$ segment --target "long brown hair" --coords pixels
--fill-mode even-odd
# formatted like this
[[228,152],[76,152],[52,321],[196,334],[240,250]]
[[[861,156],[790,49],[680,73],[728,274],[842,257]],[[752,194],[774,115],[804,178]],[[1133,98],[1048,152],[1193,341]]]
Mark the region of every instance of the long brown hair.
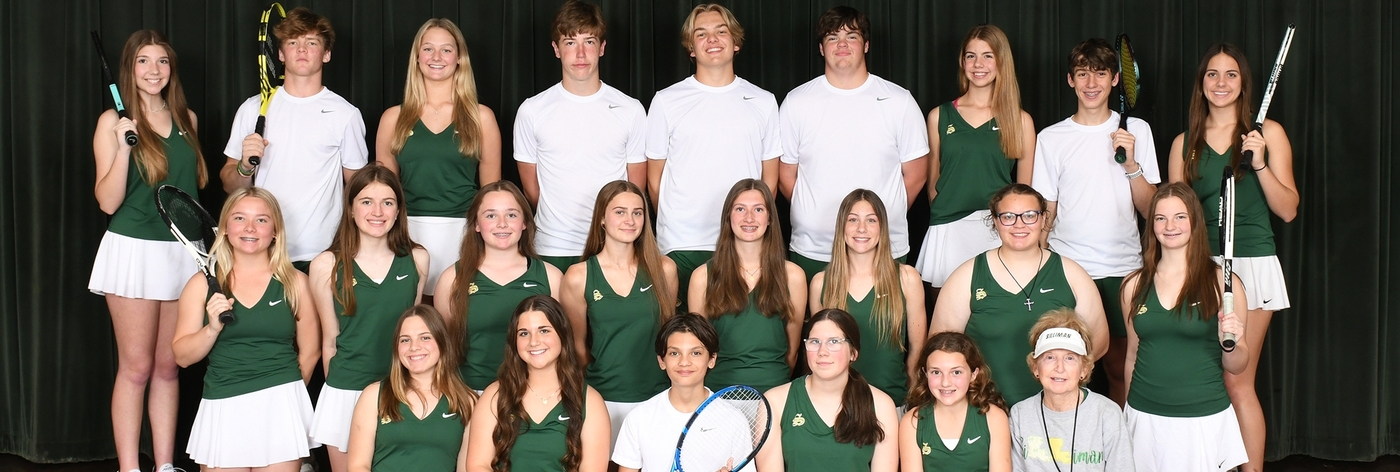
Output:
[[[1205,99],[1204,80],[1211,59],[1220,54],[1226,55],[1236,61],[1240,75],[1240,86],[1239,95],[1234,105],[1236,113],[1235,130],[1231,133],[1230,166],[1238,167],[1242,158],[1240,147],[1242,143],[1241,136],[1250,132],[1252,119],[1252,74],[1243,51],[1235,45],[1227,43],[1220,43],[1208,47],[1197,68],[1188,114],[1188,136],[1189,142],[1185,149],[1184,164],[1184,180],[1191,183],[1200,177],[1197,167],[1204,151],[1207,119],[1210,113],[1209,104]],[[1244,173],[1237,173],[1235,178],[1241,178]]]
[[783,246],[780,223],[776,215],[773,195],[764,181],[748,178],[734,184],[725,199],[721,212],[720,232],[714,254],[709,264],[706,297],[704,301],[705,314],[712,319],[727,314],[736,314],[742,312],[748,304],[748,288],[742,277],[742,271],[736,246],[736,236],[731,226],[732,209],[737,198],[741,193],[752,190],[759,192],[762,196],[768,218],[769,225],[761,241],[762,251],[759,279],[754,289],[759,310],[766,316],[777,316],[786,322],[794,315],[789,293],[786,269],[786,252]]
[[1007,409],[1004,399],[991,379],[992,375],[990,369],[973,340],[963,333],[948,331],[935,334],[923,346],[919,355],[914,382],[909,391],[906,401],[906,406],[919,408],[916,417],[921,418],[931,414],[930,406],[935,401],[929,389],[927,376],[928,358],[936,351],[963,354],[968,366],[977,375],[970,381],[966,397],[970,405],[976,407],[980,413],[985,415],[991,406],[996,406],[1004,411]]
[[371,164],[353,173],[346,186],[343,199],[343,214],[329,249],[333,255],[340,285],[334,294],[335,301],[341,304],[344,316],[354,316],[356,309],[356,300],[353,288],[354,284],[354,258],[358,253],[360,242],[360,231],[355,222],[354,215],[355,208],[354,201],[362,190],[374,182],[388,186],[394,193],[397,214],[394,224],[385,236],[389,247],[396,257],[408,256],[417,245],[410,238],[408,230],[407,213],[402,186],[396,174],[383,166]]
[[[427,327],[440,354],[433,373],[433,383],[429,389],[441,392],[448,403],[449,412],[456,412],[463,426],[469,423],[473,407],[478,397],[475,391],[467,387],[460,377],[457,364],[459,344],[451,341],[450,332],[440,313],[430,305],[418,304],[408,309],[400,316],[393,333],[396,346],[406,320],[413,317],[420,317]],[[398,405],[406,402],[410,391],[416,392],[411,375],[401,361],[396,347],[389,375],[380,387],[377,415],[381,422],[394,422],[403,420]]]
[[[495,447],[495,460],[492,465],[494,471],[511,471],[510,454],[523,424],[528,427],[528,416],[523,403],[530,373],[529,368],[517,350],[515,339],[521,315],[535,310],[544,314],[560,339],[561,350],[555,368],[561,388],[560,394],[566,415],[574,420],[568,422],[566,433],[566,452],[561,461],[565,471],[576,471],[582,459],[581,436],[584,421],[583,408],[586,401],[587,387],[584,381],[584,369],[579,365],[572,332],[572,328],[559,303],[548,295],[534,295],[521,300],[509,320],[508,340],[505,344],[505,358],[499,369],[496,408],[497,423],[492,436]],[[604,411],[592,414],[608,414]]]
[[641,235],[632,244],[634,257],[641,271],[645,273],[653,287],[659,310],[660,322],[675,313],[676,301],[670,292],[669,281],[665,278],[661,254],[651,227],[649,202],[644,193],[637,185],[625,180],[616,180],[605,185],[601,188],[596,198],[590,227],[582,255],[580,259],[585,261],[601,252],[607,239],[603,224],[609,204],[616,196],[626,193],[636,194],[643,203],[644,220],[640,226]]
[[[851,443],[858,447],[880,443],[884,438],[884,433],[878,420],[870,385],[852,365],[847,367],[847,381],[842,393],[840,409],[832,429],[837,443]],[[817,312],[805,324],[803,331],[803,339],[809,337],[812,327],[819,321],[829,321],[834,323],[846,339],[846,343],[857,356],[861,348],[859,326],[855,319],[844,310],[828,308]],[[808,354],[810,362],[812,354]]]
[[824,286],[822,290],[821,303],[822,307],[846,310],[850,276],[853,272],[847,253],[848,249],[843,236],[847,219],[856,203],[864,201],[871,205],[879,222],[879,243],[876,247],[873,275],[875,280],[872,294],[876,294],[871,315],[873,325],[880,333],[880,340],[904,350],[904,330],[907,317],[900,278],[900,264],[894,260],[891,250],[886,207],[876,193],[866,189],[856,189],[845,197],[839,207],[833,241],[831,261],[825,270]]
[[515,199],[521,211],[521,218],[525,222],[517,246],[519,254],[530,259],[536,259],[533,241],[533,214],[530,206],[518,187],[506,179],[482,186],[475,196],[466,214],[466,224],[459,252],[459,259],[453,269],[456,276],[451,294],[452,302],[451,306],[459,321],[455,328],[458,335],[466,336],[466,314],[468,310],[470,294],[468,288],[475,278],[485,254],[485,244],[480,233],[474,230],[479,222],[479,212],[486,196],[493,192],[507,192]]
[[[1207,320],[1214,316],[1221,307],[1221,296],[1217,273],[1218,267],[1211,257],[1203,210],[1199,200],[1192,188],[1186,182],[1173,182],[1158,189],[1150,203],[1149,226],[1155,221],[1159,202],[1168,198],[1176,198],[1184,203],[1191,227],[1186,250],[1186,273],[1185,280],[1172,309],[1174,315],[1181,316],[1185,307],[1196,306],[1200,319]],[[1150,227],[1143,234],[1143,267],[1124,278],[1124,289],[1131,287],[1132,307],[1141,307],[1146,303],[1147,293],[1154,285],[1158,265],[1162,257],[1162,250],[1154,229]],[[1131,316],[1135,316],[1140,312],[1136,309]]]
[[980,39],[987,43],[993,51],[998,75],[993,84],[993,114],[999,126],[999,139],[1003,153],[1008,159],[1018,159],[1032,156],[1023,156],[1021,106],[1021,101],[1012,52],[1009,40],[1003,31],[995,25],[983,24],[972,28],[967,34],[961,44],[959,54],[959,81],[961,94],[966,94],[970,88],[971,82],[967,77],[964,58],[971,40]]
[[476,84],[464,37],[460,30],[452,21],[445,18],[434,18],[426,21],[419,29],[414,39],[410,55],[403,102],[395,125],[391,142],[391,153],[396,156],[401,153],[409,135],[418,122],[427,99],[425,80],[418,63],[419,55],[426,33],[432,28],[441,28],[450,34],[456,43],[457,67],[453,75],[453,95],[452,108],[453,124],[459,152],[463,157],[479,155],[482,141]]
[[168,157],[165,152],[164,141],[146,117],[147,111],[139,98],[141,91],[137,85],[139,79],[134,72],[136,56],[141,48],[150,45],[160,46],[167,55],[169,63],[169,76],[167,85],[160,93],[176,127],[194,152],[198,187],[203,188],[208,180],[207,170],[195,127],[190,119],[188,105],[178,74],[178,59],[175,51],[163,34],[156,30],[146,29],[132,33],[124,44],[120,60],[119,70],[121,77],[118,87],[128,106],[129,117],[135,124],[139,139],[132,155],[141,172],[143,179],[148,186],[154,187],[168,176]]
[[226,294],[233,294],[233,256],[227,233],[228,223],[232,208],[242,198],[256,198],[262,200],[268,205],[274,228],[272,242],[268,249],[273,277],[283,285],[285,298],[295,319],[300,295],[297,289],[297,284],[293,283],[297,270],[292,264],[286,248],[288,238],[280,206],[271,192],[259,187],[243,187],[235,190],[227,197],[217,220],[219,224],[214,244],[210,251],[210,255],[215,261],[217,279]]

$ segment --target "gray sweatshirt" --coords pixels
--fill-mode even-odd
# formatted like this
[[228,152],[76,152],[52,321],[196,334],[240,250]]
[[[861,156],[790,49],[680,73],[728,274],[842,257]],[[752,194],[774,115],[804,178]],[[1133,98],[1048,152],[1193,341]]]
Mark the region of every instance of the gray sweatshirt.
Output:
[[[1085,390],[1086,398],[1078,407],[1078,419],[1076,428],[1074,410],[1058,412],[1045,407],[1042,421],[1042,398],[1039,393],[1016,404],[1011,408],[1009,417],[1012,440],[1013,472],[1070,472],[1072,459],[1073,471],[1134,472],[1134,461],[1131,442],[1122,411],[1116,404],[1104,396]],[[1046,436],[1047,428],[1049,433],[1048,448]]]

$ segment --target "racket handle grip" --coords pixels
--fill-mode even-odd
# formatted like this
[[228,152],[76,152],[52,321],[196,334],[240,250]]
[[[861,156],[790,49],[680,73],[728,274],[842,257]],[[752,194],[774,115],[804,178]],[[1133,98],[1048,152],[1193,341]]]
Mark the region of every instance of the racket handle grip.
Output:
[[134,131],[128,130],[125,134],[124,138],[127,145],[133,147],[138,144],[138,139],[137,135]]
[[[261,136],[265,130],[265,116],[260,115],[256,120],[254,133]],[[249,163],[255,167],[260,165],[260,156],[249,156]]]
[[[1125,163],[1127,157],[1125,148],[1121,146],[1116,148],[1116,153],[1114,159],[1116,163],[1121,164]],[[1127,122],[1127,117],[1126,110],[1120,113],[1120,129],[1126,130]]]
[[[1222,350],[1226,352],[1231,352],[1235,349],[1237,341],[1234,333],[1229,332],[1225,332],[1220,343]],[[1224,313],[1229,314],[1234,313],[1234,296],[1232,292],[1226,292],[1222,294],[1222,309]]]
[[[1243,152],[1241,161],[1239,162],[1242,169],[1247,167],[1252,170],[1253,166],[1252,164],[1254,153],[1252,150],[1247,150]],[[1263,122],[1255,122],[1253,125],[1253,130],[1260,132],[1262,135],[1263,129]]]
[[[209,292],[209,297],[217,293],[221,293],[221,289],[216,278],[214,276],[206,274],[206,280]],[[231,308],[218,315],[218,319],[222,324],[227,325],[233,323],[235,319],[232,308]]]

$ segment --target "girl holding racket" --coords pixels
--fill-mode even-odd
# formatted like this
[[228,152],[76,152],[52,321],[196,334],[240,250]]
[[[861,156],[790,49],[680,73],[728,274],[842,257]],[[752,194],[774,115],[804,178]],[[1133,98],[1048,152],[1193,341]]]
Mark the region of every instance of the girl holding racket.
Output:
[[559,270],[535,257],[533,242],[533,216],[525,197],[515,185],[507,180],[484,185],[467,212],[468,233],[462,238],[458,261],[443,272],[438,282],[438,292],[446,295],[435,298],[434,305],[454,329],[454,335],[460,337],[463,358],[458,370],[469,387],[480,390],[495,381],[508,343],[499,335],[507,330],[512,311],[521,300],[533,295],[555,296],[562,276]]
[[900,403],[907,394],[909,379],[917,362],[916,355],[927,336],[927,319],[925,314],[923,289],[918,272],[911,266],[901,264],[892,257],[886,211],[881,199],[871,190],[857,189],[846,196],[839,206],[835,234],[843,236],[833,242],[831,263],[813,278],[809,292],[811,310],[814,314],[825,308],[844,310],[856,319],[861,333],[861,344],[866,348],[853,365],[869,382]]
[[[222,292],[209,296],[208,285],[202,273],[191,277],[181,296],[173,346],[176,361],[184,368],[208,357],[202,399],[191,430],[187,452],[196,463],[209,468],[247,468],[271,471],[296,471],[312,445],[308,429],[314,415],[306,386],[320,354],[318,318],[310,294],[307,276],[294,268],[286,251],[287,239],[279,205],[269,191],[255,187],[243,187],[231,193],[221,211],[216,241],[211,251]],[[237,321],[225,326],[219,319],[219,314],[232,309]]]
[[[1262,470],[1266,431],[1265,420],[1255,389],[1258,361],[1270,321],[1275,311],[1288,308],[1290,304],[1276,250],[1270,219],[1270,213],[1289,223],[1297,214],[1299,195],[1293,175],[1293,154],[1287,134],[1280,123],[1265,119],[1262,132],[1252,129],[1252,78],[1247,60],[1240,49],[1231,44],[1217,44],[1209,48],[1198,66],[1190,105],[1188,130],[1174,138],[1169,156],[1169,174],[1171,182],[1185,182],[1191,185],[1204,208],[1218,209],[1222,171],[1227,166],[1235,167],[1235,252],[1233,270],[1245,284],[1249,311],[1249,362],[1243,371],[1225,376],[1226,386],[1241,423],[1250,461],[1242,470],[1246,472]],[[1210,240],[1208,251],[1220,256],[1218,213],[1211,210],[1205,217],[1206,235]],[[1252,151],[1252,161],[1244,162],[1243,155]]]
[[[188,107],[178,75],[176,53],[163,34],[152,29],[134,32],[124,44],[120,60],[118,89],[129,105],[130,118],[119,118],[115,110],[106,110],[99,117],[93,139],[96,174],[95,195],[102,211],[113,216],[96,255],[88,289],[106,298],[118,349],[118,371],[112,393],[112,424],[120,471],[138,469],[144,400],[148,384],[153,457],[163,472],[172,468],[178,404],[178,369],[170,347],[176,321],[177,302],[188,276],[199,271],[159,217],[154,204],[154,190],[163,185],[173,185],[194,196],[207,183],[207,173],[196,134],[197,116]],[[123,135],[134,131],[139,138],[137,147],[128,146]]]
[[465,470],[467,428],[478,396],[462,382],[455,363],[457,346],[452,341],[446,323],[437,311],[428,305],[416,305],[401,314],[394,330],[393,347],[387,379],[372,383],[364,389],[355,406],[350,434],[349,470],[353,472],[416,470],[434,471]]
[[772,192],[762,180],[742,179],[731,187],[722,209],[720,231],[715,253],[711,260],[694,271],[690,283],[688,300],[711,320],[719,334],[720,348],[724,353],[706,379],[706,385],[714,391],[732,385],[748,385],[762,392],[788,381],[795,363],[806,295],[805,275],[799,266],[787,261]]
[[861,336],[858,323],[850,314],[838,309],[825,309],[814,314],[806,324],[806,336],[802,340],[811,373],[768,391],[765,395],[771,405],[776,423],[757,458],[759,472],[791,470],[798,471],[823,470],[895,472],[899,463],[896,406],[888,395],[868,383],[852,365],[861,353]]
[[486,388],[471,421],[466,466],[468,472],[490,472],[495,470],[603,472],[608,466],[610,423],[603,397],[585,383],[584,370],[579,364],[571,325],[557,301],[545,295],[534,295],[520,302],[511,316],[507,333],[510,340],[505,343],[506,358],[501,366],[499,379]]
[[313,258],[310,267],[311,295],[321,319],[321,356],[327,384],[321,389],[311,430],[312,439],[326,446],[333,472],[345,472],[353,412],[362,392],[369,384],[390,375],[393,337],[388,336],[400,314],[415,304],[421,294],[429,265],[429,253],[410,239],[402,205],[403,191],[395,174],[383,166],[371,165],[357,171],[347,184],[342,216],[330,249]]
[[1088,356],[1093,343],[1087,327],[1071,309],[1061,308],[1044,314],[1031,329],[1030,340],[1033,350],[1025,360],[1043,388],[1039,394],[1016,403],[1010,410],[1013,470],[1029,472],[1058,472],[1072,469],[1107,472],[1134,472],[1134,459],[1131,440],[1120,406],[1108,398],[1085,388],[1095,367]]
[[666,388],[666,375],[652,365],[650,345],[654,343],[660,325],[675,312],[677,284],[676,266],[669,258],[661,254],[651,228],[645,196],[638,186],[624,179],[605,184],[597,196],[581,262],[571,266],[563,277],[561,303],[575,328],[573,341],[587,370],[587,381],[605,398],[612,425],[612,438],[615,442],[624,418],[643,401]]
[[988,366],[972,339],[962,333],[942,332],[931,337],[920,352],[915,380],[906,404],[910,409],[899,422],[899,452],[902,472],[943,471],[971,471],[1010,472],[1012,468],[1010,432],[1006,406],[991,377]]
[[465,214],[480,186],[500,180],[501,135],[492,109],[479,103],[473,71],[462,33],[453,22],[444,18],[433,18],[424,23],[415,36],[410,56],[403,103],[385,110],[381,118],[376,141],[376,161],[398,174],[402,178],[408,213],[408,230],[415,241],[423,245],[432,256],[424,293],[431,300],[441,273],[455,262],[466,225]]
[[[1251,321],[1245,309],[1247,293],[1236,293],[1234,313],[1222,311],[1223,273],[1211,258],[1202,206],[1192,189],[1184,182],[1173,182],[1156,191],[1150,205],[1152,228],[1144,236],[1144,267],[1123,279],[1122,303],[1129,332],[1125,377],[1128,381],[1128,398],[1125,415],[1133,439],[1136,467],[1139,472],[1193,470],[1226,470],[1245,463],[1247,458],[1239,424],[1222,376],[1227,372],[1238,375],[1248,367],[1253,339],[1244,336]],[[1236,349],[1224,353],[1219,346],[1227,332],[1237,337]]]
[[964,332],[977,342],[992,369],[990,374],[1008,402],[1018,402],[1034,395],[1040,385],[1023,366],[1027,334],[1043,313],[1058,308],[1073,308],[1089,328],[1095,352],[1089,353],[1096,358],[1107,350],[1109,333],[1097,287],[1087,272],[1075,262],[1043,248],[1040,243],[1049,231],[1050,217],[1047,213],[1048,202],[1030,186],[1017,182],[998,191],[991,197],[991,224],[1002,242],[1000,246],[977,255],[957,268],[950,277],[935,306],[930,331],[936,333],[946,331]]
[[988,214],[984,205],[997,190],[1013,182],[1012,175],[1014,166],[1015,182],[1029,184],[1032,178],[1036,128],[1029,114],[1020,109],[1020,96],[1009,39],[995,25],[981,25],[970,30],[962,42],[959,81],[962,95],[930,112],[927,119],[931,159],[927,183],[930,203],[930,226],[916,265],[924,278],[934,290],[943,287],[953,271],[967,259],[997,246],[997,240],[983,230]]

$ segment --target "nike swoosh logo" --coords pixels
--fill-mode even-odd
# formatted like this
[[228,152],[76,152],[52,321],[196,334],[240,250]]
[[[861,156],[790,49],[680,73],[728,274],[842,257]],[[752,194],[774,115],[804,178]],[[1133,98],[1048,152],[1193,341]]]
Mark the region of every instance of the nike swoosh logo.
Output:
[[1054,288],[1047,289],[1043,288],[1042,288],[1038,291],[1043,294],[1051,292],[1055,290]]
[[560,414],[557,418],[558,421],[567,421],[571,418]]
[[1271,299],[1266,299],[1261,303],[1266,304],[1267,304],[1271,302],[1273,300]]
[[281,303],[282,303],[283,300],[277,300],[273,301],[270,301],[268,305],[271,306],[275,306]]
[[883,101],[887,100],[892,97],[877,97],[876,100],[879,101]]
[[967,444],[969,444],[969,445],[974,443],[981,439],[982,436],[977,436],[979,437],[969,439],[967,440]]
[[612,104],[608,105],[608,109],[615,109],[620,107],[620,105],[610,105]]
[[321,113],[325,114],[327,113],[331,113],[335,111],[333,110],[321,110]]
[[652,288],[654,286],[652,285],[648,285],[648,286],[641,288],[640,289],[641,292],[645,292]]
[[993,131],[998,131],[1000,127],[994,126],[990,129]]
[[751,100],[757,97],[744,96],[743,99],[744,100]]
[[699,432],[706,432],[714,430],[716,428],[703,428],[703,427],[699,429]]
[[442,416],[442,418],[450,418],[456,416],[456,413],[443,413]]
[[408,274],[404,274],[402,275],[396,276],[396,280],[403,280],[408,277]]
[[532,288],[538,286],[538,284],[526,282],[525,282],[521,285],[525,288]]

